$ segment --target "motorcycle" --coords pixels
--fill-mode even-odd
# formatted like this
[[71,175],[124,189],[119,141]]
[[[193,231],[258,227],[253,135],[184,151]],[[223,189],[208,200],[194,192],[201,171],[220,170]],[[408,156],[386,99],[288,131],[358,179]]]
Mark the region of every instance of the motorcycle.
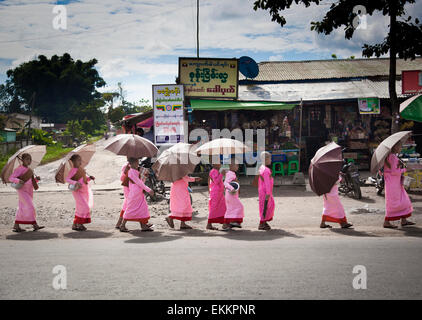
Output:
[[158,200],[157,194],[159,194],[163,196],[165,196],[166,192],[165,191],[165,185],[163,181],[157,179],[157,177],[155,174],[154,170],[152,169],[152,165],[151,158],[145,157],[140,160],[140,167],[142,167],[148,170],[148,177],[145,182],[146,185],[154,191],[154,195],[152,196],[148,194],[147,193],[147,198],[149,197],[154,202]]
[[347,160],[343,158],[343,165],[340,173],[342,177],[339,188],[339,192],[343,194],[347,195],[351,193],[353,198],[357,199],[361,199],[362,197],[360,186],[360,177],[359,172],[356,166],[351,162],[347,162]]
[[370,179],[371,181],[375,186],[377,193],[377,195],[382,195],[382,193],[384,189],[384,178],[383,169],[380,169],[375,177],[371,177]]

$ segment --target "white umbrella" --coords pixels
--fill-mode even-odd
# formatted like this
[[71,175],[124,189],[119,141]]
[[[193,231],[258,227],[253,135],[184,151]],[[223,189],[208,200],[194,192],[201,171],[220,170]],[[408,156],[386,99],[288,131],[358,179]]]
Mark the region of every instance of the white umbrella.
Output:
[[245,144],[238,140],[225,138],[217,139],[207,142],[195,150],[202,155],[221,155],[240,154],[246,152],[250,150]]
[[381,168],[382,168],[388,155],[393,147],[399,142],[404,143],[408,139],[412,132],[413,131],[400,131],[390,136],[381,142],[381,143],[375,150],[371,160],[371,173],[374,174]]

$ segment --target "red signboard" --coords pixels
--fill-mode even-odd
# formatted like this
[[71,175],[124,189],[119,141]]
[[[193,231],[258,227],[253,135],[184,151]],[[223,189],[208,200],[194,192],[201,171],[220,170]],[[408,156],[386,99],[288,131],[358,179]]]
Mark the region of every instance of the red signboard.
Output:
[[403,69],[402,74],[402,94],[409,94],[422,93],[422,71],[420,70],[408,70],[404,71]]

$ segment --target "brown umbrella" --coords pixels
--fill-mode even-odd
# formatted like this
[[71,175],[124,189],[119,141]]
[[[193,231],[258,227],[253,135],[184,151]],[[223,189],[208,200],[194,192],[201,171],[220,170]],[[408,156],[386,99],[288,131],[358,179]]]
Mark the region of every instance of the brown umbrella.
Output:
[[400,131],[390,136],[381,142],[381,143],[376,149],[373,154],[371,161],[371,173],[374,174],[381,168],[384,166],[384,162],[394,145],[398,143],[404,143],[408,139],[412,132],[410,131]]
[[339,178],[339,173],[342,167],[343,160],[342,157],[342,151],[340,146],[333,142],[318,150],[312,160],[309,169],[309,182],[312,190],[319,196],[328,193]]
[[63,158],[55,174],[55,179],[57,183],[65,183],[65,179],[69,172],[73,167],[73,165],[70,159],[75,153],[81,156],[82,162],[81,167],[84,168],[86,167],[93,156],[96,150],[96,146],[93,144],[83,144],[70,152]]
[[110,151],[118,155],[123,155],[129,157],[137,158],[148,157],[153,157],[157,154],[158,150],[156,146],[149,140],[141,137],[137,135],[129,134],[120,134],[113,138],[105,145],[105,149]]
[[196,151],[202,155],[204,154],[209,155],[226,155],[243,153],[249,151],[248,147],[240,141],[233,139],[223,138],[215,139],[206,143],[199,147]]
[[32,161],[29,167],[33,170],[39,165],[42,159],[46,153],[46,145],[29,145],[19,150],[14,154],[10,157],[8,161],[3,168],[0,174],[1,180],[2,178],[3,183],[8,183],[10,177],[14,170],[22,164],[21,160],[19,159],[22,154],[27,153],[31,155]]
[[200,158],[195,154],[196,147],[192,145],[184,143],[179,143],[164,151],[157,159],[152,168],[156,173],[159,180],[169,181],[173,182],[178,180],[188,174],[193,172],[196,166],[200,162]]

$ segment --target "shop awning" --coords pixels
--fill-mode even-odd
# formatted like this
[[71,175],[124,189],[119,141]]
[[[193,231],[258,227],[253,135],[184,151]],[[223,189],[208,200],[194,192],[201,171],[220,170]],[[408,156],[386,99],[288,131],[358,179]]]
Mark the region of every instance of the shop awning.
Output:
[[192,110],[211,110],[215,111],[234,110],[290,110],[297,106],[297,104],[287,104],[278,102],[256,101],[236,101],[214,100],[210,100],[190,99]]

